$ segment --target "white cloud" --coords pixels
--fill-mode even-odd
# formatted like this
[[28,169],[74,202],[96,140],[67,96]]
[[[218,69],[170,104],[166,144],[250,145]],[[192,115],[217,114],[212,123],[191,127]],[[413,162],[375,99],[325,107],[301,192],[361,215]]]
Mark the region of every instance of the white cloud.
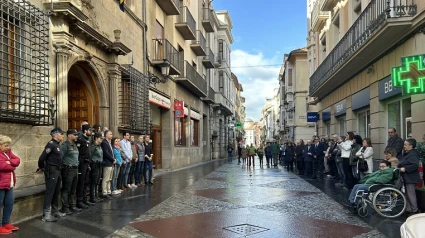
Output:
[[[231,56],[231,63],[232,71],[238,78],[243,87],[243,92],[242,94],[246,99],[245,105],[246,109],[246,117],[254,120],[255,121],[259,121],[261,117],[261,110],[265,103],[265,98],[271,98],[273,95],[273,89],[279,87],[278,77],[280,69],[280,65],[282,62],[282,57],[278,51],[273,58],[265,58],[262,52],[259,52],[255,54],[251,54],[242,50],[233,50]],[[273,66],[264,66],[266,65],[275,65]],[[257,66],[255,67],[246,67],[248,66]]]

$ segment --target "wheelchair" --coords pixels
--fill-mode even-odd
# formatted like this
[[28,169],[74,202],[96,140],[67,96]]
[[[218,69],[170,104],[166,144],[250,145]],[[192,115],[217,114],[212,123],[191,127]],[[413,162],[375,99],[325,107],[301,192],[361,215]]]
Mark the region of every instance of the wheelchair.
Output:
[[[356,205],[357,212],[360,217],[365,217],[369,215],[368,206],[375,210],[379,215],[385,218],[394,218],[398,217],[403,214],[406,208],[406,199],[404,194],[399,189],[395,188],[393,184],[374,184],[369,187],[368,191],[358,190],[355,197]],[[399,174],[399,169],[395,169],[393,173],[393,182],[398,178]]]

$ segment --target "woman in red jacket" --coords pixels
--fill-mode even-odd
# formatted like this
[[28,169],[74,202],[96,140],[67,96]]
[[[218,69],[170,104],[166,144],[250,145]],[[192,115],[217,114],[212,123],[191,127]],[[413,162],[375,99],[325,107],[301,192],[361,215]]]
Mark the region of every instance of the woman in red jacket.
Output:
[[19,228],[10,224],[10,217],[12,212],[14,200],[13,188],[16,183],[15,169],[19,166],[20,162],[20,158],[13,154],[10,147],[11,142],[11,138],[0,134],[0,204],[4,205],[3,211],[3,215],[0,230],[0,234],[10,234],[14,231],[18,230]]

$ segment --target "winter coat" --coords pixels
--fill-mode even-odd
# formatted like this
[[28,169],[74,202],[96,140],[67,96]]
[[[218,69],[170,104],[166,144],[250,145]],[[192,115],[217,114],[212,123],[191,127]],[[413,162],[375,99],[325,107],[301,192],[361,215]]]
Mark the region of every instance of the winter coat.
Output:
[[335,159],[337,163],[341,163],[342,161],[341,154],[341,150],[339,146],[340,145],[336,145],[336,148],[335,146],[332,152],[331,150],[331,154]]
[[280,152],[280,147],[278,143],[274,143],[271,145],[272,149],[272,154],[279,154]]
[[403,159],[399,161],[398,168],[404,167],[406,171],[401,173],[404,183],[409,184],[415,184],[420,182],[420,176],[418,171],[420,155],[418,151],[414,149],[411,150],[405,153]]
[[248,149],[248,154],[251,155],[255,155],[256,154],[256,150],[254,146],[250,146]]
[[[8,151],[4,152],[0,152],[0,189],[5,189],[9,190],[11,187],[11,180],[13,175],[13,183],[12,187],[16,185],[16,178],[15,171],[16,167],[18,167],[20,163],[20,158],[13,154],[11,150],[9,149]],[[7,163],[8,160],[10,164]]]
[[292,162],[294,160],[295,152],[294,146],[287,146],[286,148],[285,157],[285,161],[290,162]]
[[394,138],[389,138],[387,142],[387,145],[385,149],[391,148],[395,149],[395,150],[397,154],[396,158],[397,157],[400,161],[402,159],[403,155],[404,140],[397,135],[395,135]]
[[266,155],[272,155],[272,147],[271,146],[267,146],[266,145],[265,150]]
[[304,159],[303,156],[303,151],[304,153],[303,148],[305,146],[298,145],[300,146],[296,146],[295,149],[295,154],[296,158],[298,161],[302,161]]
[[351,146],[354,143],[350,140],[346,140],[348,141],[345,141],[339,144],[338,146],[341,151],[341,158],[348,158],[346,159],[350,158]]
[[368,167],[368,171],[364,171],[364,173],[370,173],[374,171],[373,168],[373,148],[371,147],[366,147],[366,148],[363,153],[363,155],[362,156],[362,151],[363,147],[362,147],[356,152],[356,156],[360,158],[365,160],[367,163]]
[[310,148],[308,148],[308,145],[305,145],[304,150],[304,161],[307,162],[312,162],[314,159],[313,155],[314,153],[314,145],[310,145]]
[[357,165],[358,160],[358,156],[355,154],[361,149],[361,145],[357,144],[358,143],[353,143],[351,147],[352,147],[350,154],[349,161],[350,165],[355,166],[353,165]]
[[392,182],[393,176],[393,169],[391,168],[386,168],[388,169],[380,170],[379,170],[367,175],[360,180],[359,183],[368,185],[377,184],[388,184]]
[[258,147],[257,154],[260,156],[264,155],[264,148],[260,147],[259,149]]
[[242,158],[246,159],[248,156],[248,150],[246,148],[242,148],[241,155],[242,153]]

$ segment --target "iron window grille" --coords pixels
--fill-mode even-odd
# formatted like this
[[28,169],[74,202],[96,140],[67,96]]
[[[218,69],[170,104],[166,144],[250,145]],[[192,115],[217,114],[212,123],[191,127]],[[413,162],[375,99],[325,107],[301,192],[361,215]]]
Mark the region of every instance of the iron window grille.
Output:
[[15,122],[37,125],[49,125],[49,115],[49,23],[48,16],[42,11],[25,0],[1,0],[0,5],[1,22],[0,27],[1,38],[0,75],[0,121]]
[[121,123],[120,129],[125,130],[131,133],[142,134],[150,134],[150,123],[149,116],[150,112],[149,107],[149,78],[134,68],[130,65],[123,65],[124,70],[122,72],[122,79],[120,87],[120,93],[119,102],[120,108],[119,112]]

